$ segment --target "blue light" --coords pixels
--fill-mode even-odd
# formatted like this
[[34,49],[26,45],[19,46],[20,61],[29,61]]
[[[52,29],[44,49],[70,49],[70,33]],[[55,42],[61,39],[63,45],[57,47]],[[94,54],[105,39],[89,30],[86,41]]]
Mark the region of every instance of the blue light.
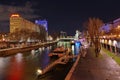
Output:
[[81,46],[81,42],[77,41],[76,43],[75,41],[75,55],[79,54],[80,46]]
[[101,28],[101,30],[104,30],[105,32],[109,32],[111,28],[111,24],[104,24]]
[[75,46],[77,47],[80,47],[80,42],[75,42]]
[[48,31],[48,24],[46,20],[35,20],[35,23],[39,25],[43,25],[41,26],[45,27],[46,31]]

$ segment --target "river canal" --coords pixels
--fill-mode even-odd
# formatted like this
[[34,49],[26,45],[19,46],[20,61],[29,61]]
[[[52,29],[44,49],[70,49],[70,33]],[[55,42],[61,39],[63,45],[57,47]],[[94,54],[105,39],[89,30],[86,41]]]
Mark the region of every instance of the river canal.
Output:
[[[65,65],[56,65],[53,69],[53,70],[49,72],[42,77],[41,77],[38,79],[36,79],[36,73],[37,69],[42,69],[44,68],[54,60],[51,60],[48,55],[52,48],[51,45],[50,47],[44,48],[40,48],[40,50],[37,50],[36,53],[31,53],[31,51],[26,52],[22,53],[17,53],[17,54],[6,57],[0,57],[0,80],[64,80],[64,79],[67,74],[73,63],[74,62],[71,62]],[[74,54],[78,54],[79,52],[79,47],[73,45],[72,47],[71,45],[72,50],[73,55]]]

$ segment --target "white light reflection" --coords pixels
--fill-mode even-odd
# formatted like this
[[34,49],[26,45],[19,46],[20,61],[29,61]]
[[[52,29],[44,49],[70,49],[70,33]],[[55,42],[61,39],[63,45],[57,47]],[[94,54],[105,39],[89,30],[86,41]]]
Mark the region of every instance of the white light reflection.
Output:
[[42,74],[42,70],[41,69],[37,69],[37,75],[41,75]]
[[34,57],[35,54],[35,50],[31,50],[31,53]]
[[74,51],[74,45],[72,45],[72,53],[75,54]]
[[21,53],[17,53],[16,57],[15,55],[16,60],[18,63],[22,62],[22,60],[23,56],[22,58],[23,54]]
[[40,53],[42,50],[40,47],[39,49]]
[[7,67],[8,64],[9,66],[10,57],[5,58],[1,57],[0,58],[0,73],[2,69],[3,71],[3,68]]
[[50,46],[50,49],[52,49],[52,46]]
[[42,50],[45,50],[45,47],[42,47]]
[[0,69],[5,68],[3,67],[7,64],[4,62],[4,58],[0,58]]
[[50,46],[48,46],[47,48],[49,51],[50,47]]

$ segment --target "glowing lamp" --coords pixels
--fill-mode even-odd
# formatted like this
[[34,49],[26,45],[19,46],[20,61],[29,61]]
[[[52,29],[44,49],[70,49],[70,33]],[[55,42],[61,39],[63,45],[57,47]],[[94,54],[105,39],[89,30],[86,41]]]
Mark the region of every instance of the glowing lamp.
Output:
[[118,35],[119,36],[120,38],[120,35]]
[[42,74],[42,70],[41,69],[37,69],[37,75],[41,75]]
[[119,24],[117,28],[118,28],[119,30],[120,26]]

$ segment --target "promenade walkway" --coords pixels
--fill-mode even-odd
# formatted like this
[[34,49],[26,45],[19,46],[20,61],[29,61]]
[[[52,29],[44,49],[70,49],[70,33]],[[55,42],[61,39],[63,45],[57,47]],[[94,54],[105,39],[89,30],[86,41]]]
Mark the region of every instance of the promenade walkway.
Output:
[[71,75],[70,80],[120,80],[120,66],[109,56],[105,53],[106,52],[101,51],[101,55],[99,57],[95,57],[94,49],[91,47],[90,47],[87,52],[87,54],[85,58],[80,58],[80,60],[79,60],[77,65],[73,73],[72,72],[72,77]]

